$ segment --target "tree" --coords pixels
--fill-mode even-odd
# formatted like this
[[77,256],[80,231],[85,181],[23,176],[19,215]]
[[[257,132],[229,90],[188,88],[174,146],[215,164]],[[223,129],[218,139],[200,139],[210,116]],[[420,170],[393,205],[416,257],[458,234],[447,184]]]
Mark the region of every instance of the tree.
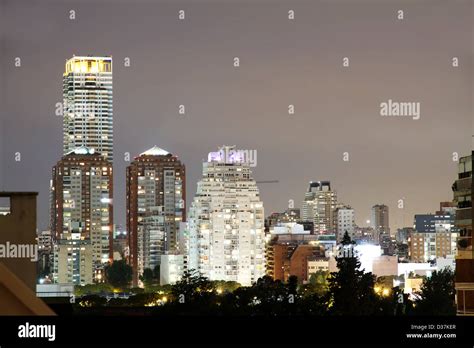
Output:
[[155,278],[155,279],[159,284],[160,280],[160,265],[156,265],[153,270],[153,278]]
[[132,279],[132,269],[123,259],[118,261],[114,261],[111,265],[107,266],[105,272],[107,281],[114,286],[121,287],[128,286]]
[[303,286],[304,295],[308,296],[314,294],[321,296],[327,293],[328,289],[328,282],[329,272],[327,271],[319,270],[316,272],[311,274],[307,284]]
[[154,281],[154,275],[153,271],[149,268],[145,268],[143,273],[140,277],[140,279],[145,285],[146,286],[152,285]]
[[328,280],[329,290],[328,296],[329,298],[329,313],[337,315],[368,315],[377,313],[377,297],[374,291],[375,277],[372,273],[365,273],[364,270],[360,270],[361,263],[354,249],[354,243],[346,232],[339,246],[339,252],[336,258],[337,265],[339,272],[332,272]]
[[172,286],[171,292],[176,302],[181,303],[190,303],[198,301],[208,297],[209,292],[214,294],[215,288],[214,284],[205,277],[201,275],[197,271],[193,270],[188,270],[190,271],[185,271],[180,281],[179,281]]
[[422,315],[456,315],[455,298],[454,273],[450,268],[445,268],[442,270],[433,272],[431,277],[424,279],[420,291],[418,295],[418,299],[415,303],[415,308],[414,313]]

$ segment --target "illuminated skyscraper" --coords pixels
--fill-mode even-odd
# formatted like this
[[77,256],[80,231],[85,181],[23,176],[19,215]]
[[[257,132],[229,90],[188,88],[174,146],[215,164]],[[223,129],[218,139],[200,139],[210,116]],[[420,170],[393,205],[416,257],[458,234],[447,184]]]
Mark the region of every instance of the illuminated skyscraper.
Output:
[[212,280],[235,281],[245,286],[250,285],[265,274],[264,210],[256,182],[251,176],[250,166],[242,152],[236,151],[234,146],[223,146],[220,151],[211,153],[207,162],[203,162],[203,175],[197,186],[197,191],[189,211],[188,227],[189,231],[189,256],[188,269],[193,269]]
[[133,271],[133,283],[137,285],[139,277],[146,268],[153,269],[160,265],[161,255],[168,253],[173,254],[178,252],[178,235],[180,223],[185,221],[185,166],[179,161],[177,157],[158,147],[154,147],[141,154],[127,168],[127,230],[129,234],[130,261]]
[[63,75],[63,99],[64,103],[63,134],[63,150],[65,155],[79,147],[84,146],[102,155],[112,163],[113,157],[113,100],[112,67],[112,57],[75,56],[66,62],[65,71]]
[[305,194],[305,199],[302,205],[302,217],[303,221],[312,221],[314,225],[314,234],[334,234],[336,231],[337,216],[334,211],[337,207],[337,197],[336,192],[331,190],[331,186],[329,181],[317,181],[315,182],[311,182],[308,190]]

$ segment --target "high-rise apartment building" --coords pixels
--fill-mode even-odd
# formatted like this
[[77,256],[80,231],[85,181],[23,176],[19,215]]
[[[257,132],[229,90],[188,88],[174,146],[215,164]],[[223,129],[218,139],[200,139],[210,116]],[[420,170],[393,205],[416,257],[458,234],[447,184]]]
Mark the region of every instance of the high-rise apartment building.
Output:
[[54,246],[53,281],[60,284],[69,283],[80,285],[84,285],[91,284],[95,281],[100,281],[102,277],[100,270],[94,269],[93,260],[93,253],[91,240],[80,233],[71,232],[73,233],[62,233],[61,239],[57,240]]
[[315,234],[334,234],[336,227],[336,217],[335,210],[337,206],[337,197],[336,192],[331,190],[331,186],[329,181],[318,181],[314,182],[310,182],[309,188],[305,195],[305,199],[302,205],[302,210],[301,212],[303,221],[312,221],[313,223]]
[[86,147],[92,149],[112,162],[113,158],[113,92],[112,69],[112,57],[74,56],[66,62],[63,78],[63,146],[64,155],[79,147]]
[[457,245],[456,266],[455,282],[457,311],[458,315],[474,315],[474,270],[473,227],[474,208],[472,201],[474,194],[473,166],[474,154],[474,150],[470,156],[460,158],[458,168],[458,177],[452,187],[454,194],[454,201],[457,206],[455,224],[459,231],[459,237]]
[[335,214],[337,218],[336,229],[336,234],[337,242],[341,241],[346,231],[353,241],[354,240],[355,224],[355,214],[354,209],[348,206],[337,207]]
[[372,207],[371,212],[371,218],[370,223],[372,227],[376,233],[376,238],[378,243],[380,240],[380,235],[390,235],[389,218],[389,206],[382,204],[377,204]]
[[168,254],[178,253],[178,236],[180,224],[186,220],[185,207],[186,196],[185,179],[185,166],[179,161],[177,157],[166,151],[156,146],[137,156],[127,169],[127,230],[129,234],[129,260],[133,270],[133,282],[137,285],[139,277],[147,267],[153,269],[160,265],[161,255]]
[[454,256],[456,252],[456,243],[458,235],[454,222],[455,222],[454,215],[446,214],[441,215],[435,214],[424,214],[422,215],[415,215],[415,230],[411,232],[408,238],[409,254],[410,260],[414,262],[427,262],[440,257]]
[[[209,155],[208,161],[203,163],[203,175],[197,186],[197,191],[189,211],[188,225],[189,231],[189,256],[188,267],[197,271],[212,280],[235,281],[245,286],[250,285],[265,274],[265,246],[264,223],[264,210],[257,185],[252,176],[249,163],[236,151],[234,146],[223,146],[219,152],[214,152]],[[222,154],[234,153],[232,156],[222,156]]]
[[[101,155],[93,150],[86,147],[82,147],[74,150],[64,156],[53,168],[51,186],[51,231],[54,244],[60,244],[68,250],[66,245],[73,239],[77,244],[90,244],[92,261],[87,260],[84,265],[92,264],[94,272],[93,280],[98,281],[102,279],[104,265],[113,259],[113,181],[112,164]],[[61,270],[86,274],[89,270],[77,270],[72,266],[74,262],[73,257],[61,259],[70,262],[70,266],[60,264],[55,270]],[[90,279],[63,275],[56,275],[54,279]],[[55,263],[58,256],[57,252],[61,250],[56,247],[55,252]]]

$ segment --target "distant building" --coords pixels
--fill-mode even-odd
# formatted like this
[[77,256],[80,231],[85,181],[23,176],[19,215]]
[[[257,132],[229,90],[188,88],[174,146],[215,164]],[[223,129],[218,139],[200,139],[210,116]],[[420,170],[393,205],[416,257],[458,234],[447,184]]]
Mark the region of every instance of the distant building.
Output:
[[126,202],[127,206],[127,230],[129,234],[129,247],[130,255],[129,260],[133,270],[133,283],[138,286],[138,280],[146,268],[153,269],[160,265],[161,256],[167,253],[176,253],[178,249],[178,237],[180,223],[186,220],[185,205],[186,196],[185,179],[185,167],[176,156],[158,147],[155,146],[139,155],[127,168]]
[[52,238],[51,231],[49,230],[44,230],[46,231],[42,231],[37,235],[38,241],[38,247],[40,251],[49,252],[52,250]]
[[267,232],[271,228],[277,225],[282,223],[297,222],[300,220],[300,209],[294,208],[290,208],[285,211],[286,212],[278,213],[280,212],[273,213],[265,219],[265,226]]
[[460,158],[458,168],[458,177],[453,185],[454,201],[457,205],[455,223],[459,231],[459,238],[457,244],[456,267],[455,283],[456,293],[457,311],[458,315],[474,315],[474,270],[473,227],[474,208],[472,201],[474,194],[473,168],[474,150],[470,156]]
[[372,228],[375,230],[376,234],[377,242],[380,242],[380,235],[390,235],[389,218],[389,206],[382,204],[377,204],[372,207],[371,212],[371,218],[370,223]]
[[[129,255],[128,238],[128,234],[126,230],[125,230],[120,226],[115,226],[113,244],[113,246],[114,256],[116,252],[119,256],[120,254],[120,259],[123,259],[128,260]],[[116,259],[115,255],[114,257],[114,261]]]
[[357,242],[359,244],[374,244],[378,243],[378,238],[375,231],[372,227],[363,227],[355,226],[354,229],[354,238],[353,240]]
[[308,190],[305,194],[305,198],[302,204],[302,221],[312,221],[313,223],[315,234],[334,234],[336,229],[336,224],[337,216],[335,215],[335,211],[337,203],[337,193],[331,189],[331,185],[329,181],[316,181],[314,182],[310,182]]
[[396,246],[396,242],[395,238],[391,237],[391,236],[386,234],[382,234],[379,238],[379,243],[382,249],[383,255],[388,255],[392,256],[395,254]]
[[414,232],[414,228],[412,227],[405,227],[397,230],[396,239],[397,243],[408,244],[408,239],[410,236],[410,234]]
[[408,244],[398,244],[396,250],[396,255],[398,256],[399,260],[399,262],[409,262],[409,249]]
[[344,206],[336,209],[335,213],[337,217],[336,224],[336,233],[337,241],[340,242],[346,232],[347,232],[352,241],[354,240],[355,228],[355,214],[354,209],[348,206]]
[[46,231],[42,231],[37,234],[38,252],[38,274],[49,275],[52,271],[53,251],[53,247],[51,231],[47,230]]

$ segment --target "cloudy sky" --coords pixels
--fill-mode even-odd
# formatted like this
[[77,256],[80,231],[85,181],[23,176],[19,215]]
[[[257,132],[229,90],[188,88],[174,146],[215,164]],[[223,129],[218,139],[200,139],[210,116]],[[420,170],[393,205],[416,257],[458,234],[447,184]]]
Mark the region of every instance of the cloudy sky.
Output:
[[[452,152],[464,155],[470,151],[473,131],[473,1],[405,1],[376,0],[290,1],[274,0],[234,1],[58,1],[0,0],[1,20],[0,65],[0,190],[38,191],[38,228],[48,227],[48,195],[51,167],[62,157],[62,119],[54,114],[55,104],[62,101],[62,76],[65,60],[74,55],[112,55],[114,60],[115,214],[117,224],[125,223],[125,152],[137,155],[155,144],[177,155],[187,166],[188,204],[194,194],[207,153],[226,143],[258,152],[258,162],[253,175],[258,180],[278,180],[278,183],[259,185],[266,213],[284,210],[292,198],[299,207],[310,180],[330,180],[341,202],[354,206],[358,223],[364,226],[372,205],[382,202],[390,206],[391,229],[412,224],[414,213],[435,212],[439,202],[452,199],[451,186],[457,174]],[[380,104],[389,100],[420,103],[421,118],[380,116]],[[178,115],[179,104],[186,105],[186,115]],[[185,10],[186,20],[178,20],[178,10]],[[234,56],[240,58],[240,68],[233,67]],[[288,20],[288,10],[294,10],[295,20]],[[289,104],[295,105],[295,114],[288,115]],[[397,209],[398,199],[404,199],[404,209]],[[349,57],[349,67],[343,67],[343,57]],[[15,152],[21,152],[21,162],[15,162]],[[399,9],[404,11],[404,20],[397,19]],[[349,161],[343,161],[343,152],[349,152]],[[21,67],[15,67],[16,57],[21,58]],[[459,66],[453,67],[453,56],[458,58]],[[75,20],[69,18],[70,10],[75,10]],[[132,66],[123,66],[128,56]]]

